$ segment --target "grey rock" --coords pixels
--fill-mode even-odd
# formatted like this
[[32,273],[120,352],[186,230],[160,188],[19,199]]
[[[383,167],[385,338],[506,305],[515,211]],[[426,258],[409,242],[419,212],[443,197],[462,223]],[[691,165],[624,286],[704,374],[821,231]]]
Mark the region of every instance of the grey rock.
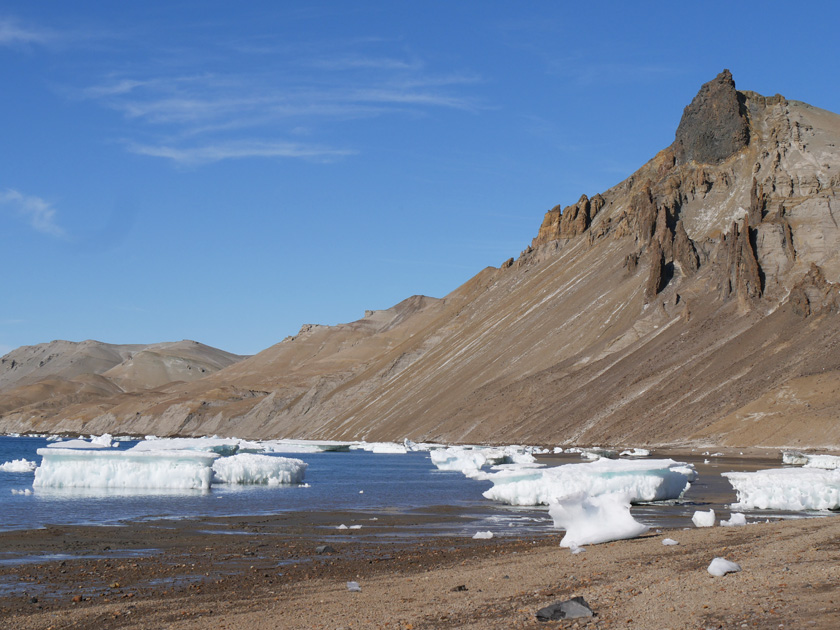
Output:
[[595,616],[594,612],[585,601],[583,597],[578,596],[571,599],[555,603],[541,609],[536,614],[537,621],[549,621],[567,619],[575,619]]
[[318,554],[326,554],[335,553],[335,549],[328,545],[321,545],[315,548],[315,552]]

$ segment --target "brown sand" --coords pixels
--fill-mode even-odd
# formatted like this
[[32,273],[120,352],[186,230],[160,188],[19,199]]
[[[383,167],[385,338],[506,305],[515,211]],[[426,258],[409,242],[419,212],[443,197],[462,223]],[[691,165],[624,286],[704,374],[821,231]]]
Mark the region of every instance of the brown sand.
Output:
[[[292,629],[571,628],[840,628],[840,518],[826,518],[755,524],[744,527],[653,531],[642,538],[588,547],[577,556],[558,546],[559,534],[527,539],[496,538],[489,541],[432,537],[384,543],[380,537],[320,527],[337,516],[312,514],[131,525],[123,528],[61,528],[0,534],[0,546],[6,553],[72,553],[76,558],[0,567],[0,628],[25,630],[53,628]],[[534,614],[541,606],[582,595],[598,615],[589,620],[538,623]],[[706,568],[718,556],[740,563],[742,572],[713,578]],[[314,554],[314,546],[325,543],[336,548],[332,554]],[[348,592],[346,582],[359,582],[362,592]],[[679,546],[662,546],[665,536],[679,540]],[[403,516],[381,526],[399,526]]]

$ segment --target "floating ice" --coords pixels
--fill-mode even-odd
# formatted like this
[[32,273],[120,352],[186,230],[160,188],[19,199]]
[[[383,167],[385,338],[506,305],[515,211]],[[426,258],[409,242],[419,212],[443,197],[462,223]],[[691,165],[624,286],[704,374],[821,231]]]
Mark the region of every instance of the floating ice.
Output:
[[662,544],[666,546],[674,546],[679,545],[679,542],[670,538],[667,538],[663,539]]
[[593,447],[591,448],[585,448],[581,450],[581,456],[583,459],[594,460],[598,460],[603,458],[608,459],[617,459],[620,454],[616,451],[599,447]]
[[614,493],[597,496],[588,496],[582,493],[564,499],[549,506],[549,513],[553,520],[555,527],[565,529],[566,533],[559,545],[566,547],[588,545],[636,537],[648,531],[649,527],[636,521],[630,513],[630,500],[627,494]]
[[637,458],[646,457],[650,456],[650,450],[642,448],[635,448],[631,449],[625,450],[620,453],[620,457],[626,457]]
[[340,524],[340,525],[336,527],[336,529],[341,530],[346,530],[349,528],[344,524]]
[[48,448],[37,449],[42,458],[41,464],[35,471],[34,487],[128,488],[206,489],[210,487],[213,463],[219,456],[214,453],[194,451],[120,451],[111,449],[95,450]]
[[211,437],[202,438],[159,438],[140,442],[129,450],[134,451],[164,451],[168,450],[209,452],[224,456],[230,456],[238,453],[240,440],[236,439]]
[[452,470],[459,471],[468,476],[475,477],[474,473],[486,465],[490,466],[512,464],[533,464],[535,460],[528,447],[516,446],[508,446],[503,448],[491,447],[475,447],[454,446],[430,451],[430,456],[433,463],[439,470]]
[[298,484],[303,481],[305,471],[308,465],[302,461],[297,459],[247,453],[243,453],[227,457],[219,458],[213,464],[213,482],[232,484],[264,484],[269,485]]
[[732,507],[739,509],[775,509],[796,511],[807,510],[833,510],[840,509],[840,470],[829,470],[814,468],[787,468],[763,470],[754,472],[722,472],[736,491],[737,501]]
[[117,446],[113,443],[113,439],[111,435],[106,433],[100,436],[90,436],[90,442],[93,444],[100,445],[107,448]]
[[0,464],[0,471],[16,473],[25,473],[34,471],[38,465],[35,462],[24,459],[17,459]]
[[720,525],[724,527],[744,526],[747,524],[745,515],[741,513],[731,513],[729,520],[725,520],[721,519]]
[[692,521],[696,527],[714,527],[716,516],[714,510],[710,508],[709,512],[697,511],[696,510],[692,518]]
[[474,534],[472,538],[475,539],[492,539],[494,535],[492,531],[479,531]]
[[616,460],[602,459],[591,463],[569,464],[541,469],[518,467],[485,475],[494,485],[483,494],[486,498],[513,505],[532,505],[547,504],[581,493],[592,496],[619,492],[625,494],[632,503],[667,500],[679,498],[697,476],[693,466],[668,459],[652,460]]
[[377,454],[404,454],[408,452],[408,450],[405,445],[391,442],[377,442],[373,443],[361,442],[351,447],[356,450],[363,450]]
[[105,449],[110,448],[110,444],[106,445],[81,439],[71,439],[73,440],[56,441],[47,445],[47,448],[60,449],[80,449],[84,450],[99,449]]
[[736,563],[732,562],[720,557],[717,557],[712,560],[707,570],[712,576],[722,577],[728,573],[741,571],[741,567]]
[[797,465],[814,468],[818,468],[831,470],[840,468],[840,457],[836,456],[821,454],[808,454],[797,451],[783,451],[782,456],[782,463],[788,465]]
[[27,488],[28,489],[13,489],[12,488],[11,493],[17,495],[31,495],[33,494],[32,490]]

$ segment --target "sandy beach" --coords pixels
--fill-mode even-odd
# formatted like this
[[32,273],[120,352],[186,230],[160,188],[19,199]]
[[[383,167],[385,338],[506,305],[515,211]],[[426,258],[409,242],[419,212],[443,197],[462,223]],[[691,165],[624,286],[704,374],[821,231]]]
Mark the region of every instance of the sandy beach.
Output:
[[[347,532],[323,526],[336,520],[336,514],[311,513],[276,516],[131,524],[124,527],[66,527],[0,534],[4,557],[31,555],[32,563],[0,566],[0,627],[25,630],[54,628],[311,629],[553,628],[557,627],[666,629],[713,628],[840,628],[840,518],[825,518],[751,524],[745,527],[653,530],[641,538],[591,546],[578,555],[558,546],[561,533],[526,538],[496,537],[490,540],[442,537],[383,542],[363,529]],[[540,607],[581,595],[597,614],[591,619],[539,622],[534,615]],[[743,571],[713,578],[706,569],[715,556],[739,563]],[[402,514],[379,526],[404,525],[415,518]],[[364,514],[346,514],[348,522],[364,522]],[[361,592],[348,591],[347,581],[358,582]],[[679,546],[663,546],[666,536],[679,541]],[[319,545],[329,545],[333,551],[316,553]]]

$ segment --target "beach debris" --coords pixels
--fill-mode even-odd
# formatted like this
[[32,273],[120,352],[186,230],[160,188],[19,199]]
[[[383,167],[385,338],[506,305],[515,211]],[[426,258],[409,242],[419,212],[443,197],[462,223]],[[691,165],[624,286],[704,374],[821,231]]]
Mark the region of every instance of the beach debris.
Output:
[[741,571],[741,567],[736,563],[717,556],[712,561],[707,569],[710,574],[717,577],[721,577],[729,573]]
[[349,592],[361,592],[361,587],[358,582],[354,581],[349,581],[346,583],[346,587]]
[[554,603],[537,611],[536,615],[537,621],[550,621],[566,619],[575,619],[595,616],[594,612],[586,602],[583,597],[579,596],[567,600]]
[[569,545],[570,552],[574,555],[581,554],[579,553],[583,553],[587,550],[583,547],[577,545],[573,543]]
[[566,529],[566,534],[559,544],[564,547],[581,546],[637,537],[648,531],[649,527],[635,520],[630,512],[630,500],[626,494],[617,493],[593,496],[580,493],[551,504],[549,514],[553,519],[555,528]]
[[492,539],[494,535],[492,531],[479,531],[474,534],[472,538],[475,539]]
[[329,545],[320,545],[315,548],[316,554],[328,554],[335,553],[335,549]]
[[462,584],[452,588],[450,592],[461,592],[468,591],[468,590],[467,586]]
[[742,513],[731,513],[729,520],[720,519],[720,525],[726,527],[745,526],[747,523],[745,515]]
[[670,538],[665,538],[662,542],[663,545],[668,546],[674,546],[679,545],[679,542]]
[[692,521],[696,527],[713,527],[715,523],[716,518],[714,510],[710,509],[708,512],[696,511],[692,517]]
[[738,509],[773,509],[797,511],[806,510],[833,510],[840,509],[840,469],[807,468],[794,468],[769,469],[752,472],[726,472],[721,475],[726,477],[736,491],[737,501],[732,507]]

